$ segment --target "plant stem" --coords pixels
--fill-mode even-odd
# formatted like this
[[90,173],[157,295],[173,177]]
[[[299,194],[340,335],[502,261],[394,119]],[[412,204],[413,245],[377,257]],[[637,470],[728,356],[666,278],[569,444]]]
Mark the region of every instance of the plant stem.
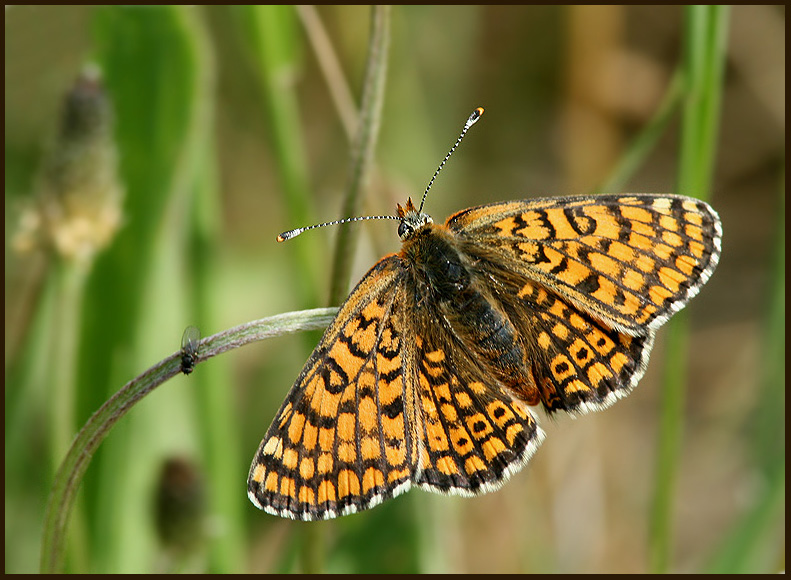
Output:
[[[63,566],[63,552],[66,530],[77,492],[93,455],[112,428],[131,408],[162,383],[180,373],[181,355],[178,351],[155,365],[125,385],[93,415],[78,433],[57,472],[45,515],[41,556],[41,573],[56,573],[61,571]],[[197,362],[202,362],[222,353],[256,341],[304,330],[311,330],[326,327],[336,315],[336,309],[326,308],[284,314],[248,323],[217,334],[201,341]]]
[[[370,172],[380,125],[384,96],[390,35],[390,6],[373,6],[371,16],[371,30],[361,104],[360,120],[357,133],[351,155],[350,170],[350,177],[342,209],[341,218],[358,215],[361,204],[360,193]],[[341,227],[339,231],[333,264],[329,305],[340,304],[347,294],[352,260],[358,232],[356,227]]]
[[[722,81],[727,33],[728,8],[723,6],[693,6],[685,8],[685,39],[683,67],[685,96],[683,110],[678,193],[709,199],[714,165],[722,94]],[[649,567],[652,572],[663,573],[669,571],[672,558],[673,497],[677,478],[678,460],[681,454],[687,360],[688,324],[686,313],[681,313],[668,323],[666,347],[667,355],[663,380],[660,426],[654,494],[649,535]]]

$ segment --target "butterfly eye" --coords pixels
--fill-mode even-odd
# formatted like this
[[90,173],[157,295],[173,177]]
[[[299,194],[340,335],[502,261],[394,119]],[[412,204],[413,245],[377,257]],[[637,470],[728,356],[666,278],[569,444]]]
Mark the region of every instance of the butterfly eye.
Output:
[[403,221],[399,223],[398,232],[398,236],[403,239],[407,234],[407,233],[412,231],[410,227],[404,222]]

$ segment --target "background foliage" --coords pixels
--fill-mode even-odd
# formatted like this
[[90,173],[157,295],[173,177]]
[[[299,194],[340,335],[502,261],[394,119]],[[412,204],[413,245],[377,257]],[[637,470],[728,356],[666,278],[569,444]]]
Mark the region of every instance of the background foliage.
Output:
[[[43,513],[53,477],[72,436],[96,409],[128,380],[178,349],[183,327],[195,323],[205,335],[264,316],[326,304],[336,228],[311,233],[281,246],[273,241],[279,231],[340,217],[342,193],[347,185],[353,108],[359,105],[370,27],[370,8],[354,6],[317,8],[340,70],[327,76],[318,63],[331,54],[305,16],[291,7],[14,7],[6,8],[5,146],[6,370],[6,572],[32,572],[38,568]],[[200,365],[190,377],[177,377],[138,405],[111,433],[90,465],[67,537],[67,570],[101,572],[212,571],[529,572],[774,571],[784,568],[784,216],[785,12],[780,6],[734,6],[723,31],[727,41],[710,200],[724,221],[724,253],[716,274],[688,309],[680,442],[667,513],[670,524],[667,564],[653,562],[656,541],[648,526],[655,493],[666,335],[661,331],[648,373],[635,393],[608,411],[576,420],[542,421],[549,437],[528,467],[500,491],[474,500],[412,492],[365,513],[315,525],[286,521],[260,513],[245,498],[248,462],[318,336],[310,333],[250,345]],[[426,207],[437,221],[459,209],[496,200],[601,191],[676,192],[684,153],[679,102],[658,123],[686,49],[701,37],[687,26],[690,11],[674,6],[592,7],[393,7],[386,90],[373,176],[363,188],[363,214],[389,213],[409,195],[418,196],[475,105],[487,108],[432,190]],[[20,253],[14,243],[24,209],[40,190],[40,168],[57,129],[64,96],[87,61],[99,66],[114,111],[123,222],[112,243],[83,269],[47,252]],[[383,254],[399,247],[391,222],[360,225],[351,283]],[[635,171],[617,173],[647,139]]]

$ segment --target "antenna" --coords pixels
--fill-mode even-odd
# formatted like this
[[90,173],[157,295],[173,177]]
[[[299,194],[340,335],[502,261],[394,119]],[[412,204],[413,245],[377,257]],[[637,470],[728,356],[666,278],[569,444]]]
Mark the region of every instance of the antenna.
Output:
[[[277,242],[283,242],[289,240],[305,232],[310,230],[327,226],[338,225],[357,221],[387,219],[400,221],[402,218],[394,216],[384,215],[377,216],[363,216],[346,218],[305,227],[296,228],[282,233],[277,236]],[[435,172],[428,184],[424,192],[418,211],[421,212],[428,193],[438,175],[444,166],[461,142],[470,127],[478,121],[485,110],[481,107],[477,107],[471,114],[467,120],[459,136]]]
[[458,138],[438,167],[428,184],[423,195],[418,211],[419,214],[422,210],[426,197],[436,178],[444,166],[461,142],[470,127],[480,119],[484,111],[483,107],[477,107],[471,114],[465,124]]
[[336,225],[357,221],[380,219],[384,219],[401,220],[397,216],[381,215],[379,216],[366,216],[346,218],[314,225],[305,227],[297,228],[282,233],[277,236],[277,241],[281,242],[289,240],[297,236],[306,231],[327,226]]

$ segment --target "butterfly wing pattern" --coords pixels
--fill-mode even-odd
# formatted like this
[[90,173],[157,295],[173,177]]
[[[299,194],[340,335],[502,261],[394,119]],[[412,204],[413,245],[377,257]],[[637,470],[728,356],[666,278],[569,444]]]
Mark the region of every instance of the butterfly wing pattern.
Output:
[[515,319],[526,313],[535,323],[528,325],[522,336],[534,339],[535,373],[540,376],[542,401],[547,409],[580,412],[604,408],[631,391],[644,374],[656,330],[696,295],[712,274],[720,257],[722,232],[720,218],[707,203],[692,198],[670,195],[597,195],[497,203],[461,211],[448,219],[447,226],[465,240],[463,250],[480,259],[478,267],[489,269],[492,277],[507,287],[506,298],[519,297],[514,309]]
[[442,329],[436,328],[420,335],[414,294],[407,291],[407,276],[400,258],[394,255],[383,258],[355,288],[304,367],[257,452],[248,480],[249,495],[254,504],[272,514],[303,520],[326,519],[366,509],[409,489],[413,484],[439,492],[471,494],[495,488],[531,456],[544,436],[526,405],[503,392],[495,393],[471,360],[457,357],[442,341]]
[[705,202],[673,195],[601,195],[502,202],[464,210],[450,217],[445,225],[436,225],[409,202],[399,216],[422,220],[402,234],[402,250],[379,261],[356,286],[299,375],[255,455],[248,481],[248,495],[255,505],[272,514],[302,520],[326,519],[367,509],[416,486],[443,493],[471,495],[496,489],[527,462],[545,437],[528,406],[542,404],[548,412],[582,413],[607,407],[633,389],[645,371],[656,329],[695,295],[712,274],[721,251],[721,222]]
[[395,258],[389,255],[378,262],[360,282],[344,304],[309,359],[276,416],[255,457],[248,481],[249,496],[255,505],[272,514],[299,519],[326,519],[366,508],[409,487],[417,453],[417,445],[406,411],[403,339],[404,315],[397,300],[401,293],[402,273]]

